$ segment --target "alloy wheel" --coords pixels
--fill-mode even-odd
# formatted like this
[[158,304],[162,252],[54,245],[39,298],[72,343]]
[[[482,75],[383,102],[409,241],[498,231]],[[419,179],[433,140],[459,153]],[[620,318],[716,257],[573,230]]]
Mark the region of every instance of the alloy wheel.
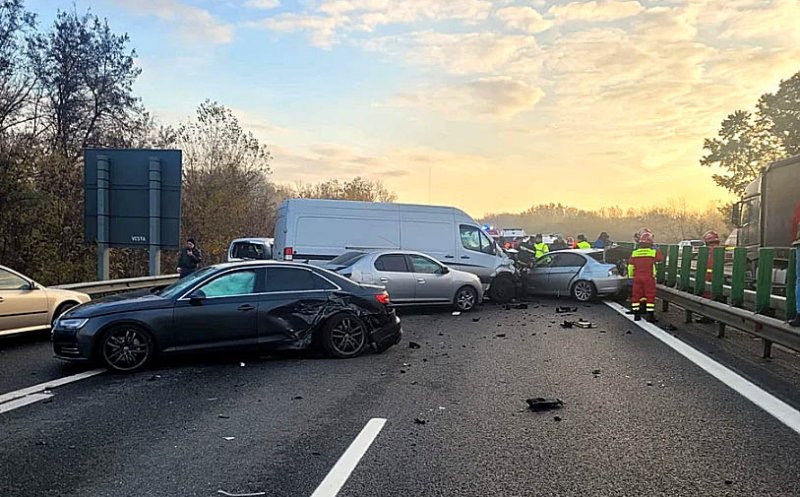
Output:
[[148,335],[142,330],[132,327],[121,327],[113,330],[105,337],[102,347],[102,351],[104,362],[111,368],[118,371],[133,371],[143,366],[148,360],[151,354],[152,343]]
[[354,318],[347,317],[343,319],[332,328],[331,333],[331,345],[337,353],[343,356],[348,356],[357,353],[363,348],[366,338],[366,333],[363,324]]
[[576,283],[574,289],[574,295],[577,300],[583,302],[589,301],[593,297],[594,290],[591,283],[587,281],[581,281]]
[[458,293],[456,297],[456,304],[459,310],[468,311],[475,307],[476,301],[476,296],[474,291],[468,288],[462,288]]

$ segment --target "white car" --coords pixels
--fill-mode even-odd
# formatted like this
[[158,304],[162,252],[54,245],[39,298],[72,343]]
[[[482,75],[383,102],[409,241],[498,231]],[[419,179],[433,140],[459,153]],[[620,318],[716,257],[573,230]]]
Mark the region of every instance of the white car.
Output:
[[394,305],[452,305],[456,310],[464,312],[472,310],[483,301],[483,287],[479,278],[473,274],[449,268],[423,253],[411,251],[392,250],[371,252],[350,251],[322,266],[360,283],[373,284],[385,287]]

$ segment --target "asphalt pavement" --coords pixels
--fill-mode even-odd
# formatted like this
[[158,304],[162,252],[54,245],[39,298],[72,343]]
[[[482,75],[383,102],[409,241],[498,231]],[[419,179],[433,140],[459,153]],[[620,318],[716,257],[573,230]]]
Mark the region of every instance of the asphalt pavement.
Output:
[[[353,360],[332,360],[309,356],[260,357],[253,355],[190,358],[160,364],[143,373],[128,376],[104,374],[56,388],[46,400],[0,414],[0,496],[213,496],[263,492],[268,496],[311,496],[366,424],[375,417],[388,420],[340,490],[341,496],[797,496],[800,479],[800,435],[602,303],[586,305],[543,299],[520,310],[487,305],[477,312],[453,316],[447,311],[403,311],[404,341],[382,354],[369,354]],[[779,351],[772,361],[760,361],[749,338],[732,336],[717,344],[710,327],[676,324],[675,334],[797,408],[797,356]],[[44,338],[0,342],[0,394],[83,370],[54,360]],[[530,412],[524,400],[534,397],[558,397],[565,405],[554,411]],[[594,322],[594,329],[562,328],[560,322],[581,318]],[[575,314],[555,314],[558,305],[577,306]],[[664,326],[676,317],[670,314],[661,317]]]

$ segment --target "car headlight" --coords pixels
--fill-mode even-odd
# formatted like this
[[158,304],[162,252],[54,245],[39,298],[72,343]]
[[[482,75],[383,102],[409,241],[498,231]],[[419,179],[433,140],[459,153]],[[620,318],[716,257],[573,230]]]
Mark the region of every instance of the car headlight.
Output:
[[81,319],[77,318],[70,319],[58,319],[56,323],[56,327],[60,329],[67,330],[77,330],[83,327],[89,320],[85,318]]

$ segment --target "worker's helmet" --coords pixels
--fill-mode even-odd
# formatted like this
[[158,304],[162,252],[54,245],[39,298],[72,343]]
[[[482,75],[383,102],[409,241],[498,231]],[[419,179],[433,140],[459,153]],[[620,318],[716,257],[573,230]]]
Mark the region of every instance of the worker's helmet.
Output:
[[720,244],[720,238],[717,232],[713,230],[710,230],[703,234],[703,240],[706,245]]
[[648,230],[641,233],[639,239],[639,243],[646,244],[653,244],[654,242],[654,237],[652,233]]
[[577,240],[580,241],[585,241],[587,240],[585,234],[580,234],[578,235],[577,236]]

